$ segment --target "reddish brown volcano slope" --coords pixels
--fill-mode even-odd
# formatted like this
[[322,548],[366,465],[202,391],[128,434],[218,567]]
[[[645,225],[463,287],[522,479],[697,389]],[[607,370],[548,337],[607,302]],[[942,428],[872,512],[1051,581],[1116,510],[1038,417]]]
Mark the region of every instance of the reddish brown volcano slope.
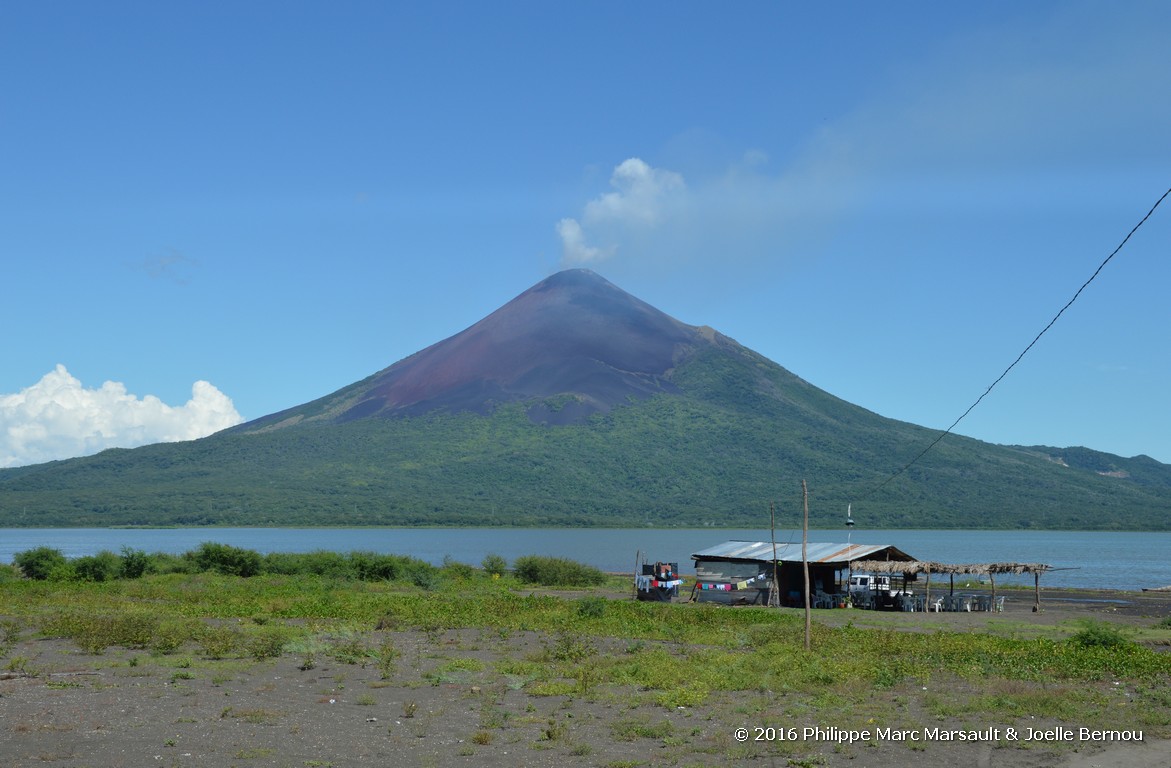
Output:
[[[361,399],[339,417],[343,420],[379,415],[416,414],[438,409],[486,412],[498,403],[571,393],[576,399],[556,420],[574,420],[590,412],[606,411],[624,399],[673,389],[663,376],[673,367],[676,357],[700,338],[698,330],[681,323],[628,294],[589,270],[572,270],[558,273],[539,283],[471,327],[389,367],[366,382],[367,390]],[[551,415],[539,409],[531,415],[544,420]]]

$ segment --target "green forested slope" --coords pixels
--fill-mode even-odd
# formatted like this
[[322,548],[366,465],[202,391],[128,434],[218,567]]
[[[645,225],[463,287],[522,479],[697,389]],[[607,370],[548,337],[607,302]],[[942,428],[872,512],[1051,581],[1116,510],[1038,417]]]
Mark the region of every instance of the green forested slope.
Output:
[[[787,525],[798,519],[801,479],[808,481],[814,525],[838,527],[850,502],[857,520],[868,527],[1017,527],[1166,530],[1171,527],[1171,468],[1144,457],[1125,459],[1082,449],[995,446],[950,435],[908,471],[875,490],[935,438],[935,432],[882,417],[832,397],[745,348],[728,342],[700,351],[671,374],[681,393],[632,402],[580,425],[551,427],[530,423],[523,404],[504,405],[491,416],[439,413],[408,419],[369,419],[339,424],[312,422],[259,432],[235,429],[197,441],[107,451],[93,457],[0,471],[0,526],[215,525],[678,525],[761,526],[773,499]],[[548,401],[553,409],[565,405],[566,396]]]

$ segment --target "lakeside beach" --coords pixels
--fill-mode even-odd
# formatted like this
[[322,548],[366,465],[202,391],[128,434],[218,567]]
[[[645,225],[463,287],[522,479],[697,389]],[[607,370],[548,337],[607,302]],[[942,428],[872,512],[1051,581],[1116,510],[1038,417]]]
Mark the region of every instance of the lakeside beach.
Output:
[[[372,764],[501,766],[748,765],[763,759],[790,765],[881,768],[948,763],[1015,768],[1086,768],[1094,763],[1130,768],[1166,765],[1171,756],[1171,703],[1140,681],[1114,677],[1083,683],[972,678],[932,669],[911,669],[889,685],[860,689],[840,686],[828,675],[815,696],[796,690],[714,690],[697,697],[626,684],[592,685],[577,677],[593,666],[645,659],[685,666],[717,650],[691,641],[569,635],[549,629],[504,630],[492,624],[448,628],[381,621],[348,623],[330,630],[331,641],[356,649],[350,657],[289,647],[269,658],[210,658],[194,649],[164,656],[122,646],[91,652],[64,638],[42,637],[27,627],[13,630],[0,683],[0,757],[14,768],[51,765],[115,768],[157,761],[166,765],[355,766]],[[1171,613],[1171,592],[1046,590],[1040,612],[1034,612],[1032,592],[1010,589],[1004,612],[916,613],[831,609],[813,611],[815,629],[889,632],[890,653],[897,658],[901,638],[935,632],[1060,639],[1090,621],[1147,635],[1146,647],[1166,652],[1171,641],[1150,641],[1150,630]],[[566,605],[633,602],[629,592],[614,583],[593,590],[525,588],[517,593]],[[728,632],[771,609],[647,605],[641,611],[702,611],[728,620]],[[1025,733],[1084,729],[1092,733],[1132,732],[1128,741],[1027,739]],[[804,728],[869,730],[871,737],[854,743],[800,736]],[[262,630],[280,622],[256,615],[211,621],[211,626]],[[997,739],[933,739],[931,734],[985,729],[999,733]],[[565,664],[579,655],[568,679],[544,678],[542,664]],[[376,648],[394,648],[395,664],[379,666]],[[803,610],[779,609],[795,628]],[[902,733],[906,738],[878,739],[879,732]],[[1054,699],[1081,702],[1065,711]],[[802,729],[790,740],[786,728]]]

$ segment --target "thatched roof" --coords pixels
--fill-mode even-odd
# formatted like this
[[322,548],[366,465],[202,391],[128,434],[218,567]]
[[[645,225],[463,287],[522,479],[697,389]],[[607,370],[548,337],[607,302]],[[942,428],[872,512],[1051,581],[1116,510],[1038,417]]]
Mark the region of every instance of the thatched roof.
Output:
[[1010,573],[1014,574],[1046,572],[1051,569],[1050,565],[1038,563],[995,563],[973,564],[953,564],[924,561],[855,560],[850,563],[853,570],[880,573],[899,573],[916,574],[921,573],[944,574],[997,574]]

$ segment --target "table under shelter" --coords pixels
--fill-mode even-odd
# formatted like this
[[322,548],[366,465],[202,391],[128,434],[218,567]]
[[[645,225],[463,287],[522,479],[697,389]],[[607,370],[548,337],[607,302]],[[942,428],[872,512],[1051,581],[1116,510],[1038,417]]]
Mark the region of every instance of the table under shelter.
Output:
[[[850,562],[851,571],[874,573],[902,573],[909,579],[924,573],[926,579],[924,600],[920,604],[923,610],[1002,610],[1004,597],[997,597],[995,578],[997,574],[1017,574],[1032,573],[1034,577],[1034,612],[1039,612],[1041,608],[1040,575],[1052,569],[1050,565],[1039,563],[1002,563],[952,564],[929,561],[857,560]],[[955,596],[955,574],[988,577],[991,588],[990,599],[985,600],[983,596]],[[947,574],[950,582],[947,595],[931,599],[931,579],[933,575]]]

